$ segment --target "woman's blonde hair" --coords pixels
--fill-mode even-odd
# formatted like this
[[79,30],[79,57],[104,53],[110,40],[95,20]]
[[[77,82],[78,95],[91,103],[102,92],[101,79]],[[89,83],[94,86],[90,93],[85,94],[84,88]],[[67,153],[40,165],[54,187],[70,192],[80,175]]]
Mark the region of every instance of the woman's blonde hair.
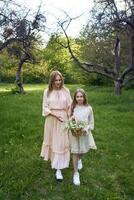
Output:
[[57,75],[59,75],[61,79],[61,83],[60,90],[62,88],[64,84],[64,80],[62,74],[58,71],[52,71],[50,75],[50,77],[48,87],[48,96],[49,94],[53,89],[54,85],[54,82]]
[[88,102],[86,94],[84,90],[85,89],[80,88],[78,89],[77,89],[75,93],[74,94],[74,95],[71,107],[71,115],[73,115],[74,109],[78,103],[77,104],[76,97],[78,92],[79,92],[83,95],[84,101],[83,100],[83,105],[88,106]]

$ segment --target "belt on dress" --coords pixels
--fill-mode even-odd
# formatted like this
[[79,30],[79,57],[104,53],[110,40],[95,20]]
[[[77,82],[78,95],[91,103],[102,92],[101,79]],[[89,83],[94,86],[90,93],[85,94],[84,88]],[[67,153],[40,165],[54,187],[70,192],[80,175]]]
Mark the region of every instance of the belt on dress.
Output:
[[50,108],[50,110],[62,110],[67,111],[67,109],[61,108]]

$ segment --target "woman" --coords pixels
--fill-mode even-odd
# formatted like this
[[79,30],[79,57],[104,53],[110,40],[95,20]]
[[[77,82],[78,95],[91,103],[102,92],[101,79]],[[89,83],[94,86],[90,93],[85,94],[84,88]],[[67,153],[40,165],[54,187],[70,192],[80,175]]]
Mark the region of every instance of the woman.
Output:
[[62,180],[63,176],[61,170],[68,167],[69,165],[70,158],[69,145],[69,140],[67,132],[64,127],[64,123],[69,117],[71,105],[72,100],[71,99],[70,93],[68,89],[64,87],[64,83],[62,74],[58,71],[53,71],[50,76],[50,79],[48,87],[44,92],[43,99],[43,108],[42,115],[46,117],[44,129],[44,138],[41,151],[41,155],[44,159],[45,160],[50,160],[51,162],[51,167],[55,169],[56,169],[56,179],[58,180]]

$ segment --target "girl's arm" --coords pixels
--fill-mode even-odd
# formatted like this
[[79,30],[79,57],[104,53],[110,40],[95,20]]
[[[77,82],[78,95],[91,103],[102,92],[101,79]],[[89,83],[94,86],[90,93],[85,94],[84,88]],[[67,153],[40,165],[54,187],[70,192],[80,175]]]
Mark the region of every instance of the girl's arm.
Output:
[[88,126],[89,130],[93,130],[94,128],[94,117],[92,108],[91,108],[89,116],[89,125]]
[[84,132],[85,130],[88,134],[89,131],[94,129],[94,117],[92,108],[90,106],[90,109],[88,119],[88,124],[86,128],[84,128]]

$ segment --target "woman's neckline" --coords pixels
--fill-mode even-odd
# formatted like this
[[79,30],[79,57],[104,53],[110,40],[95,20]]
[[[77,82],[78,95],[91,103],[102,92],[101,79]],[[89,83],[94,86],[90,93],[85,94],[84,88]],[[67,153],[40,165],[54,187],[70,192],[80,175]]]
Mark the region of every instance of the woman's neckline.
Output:
[[55,89],[54,87],[53,91],[58,91],[62,90],[62,88],[58,89]]
[[63,89],[63,87],[61,88],[53,88],[53,91],[59,91]]

